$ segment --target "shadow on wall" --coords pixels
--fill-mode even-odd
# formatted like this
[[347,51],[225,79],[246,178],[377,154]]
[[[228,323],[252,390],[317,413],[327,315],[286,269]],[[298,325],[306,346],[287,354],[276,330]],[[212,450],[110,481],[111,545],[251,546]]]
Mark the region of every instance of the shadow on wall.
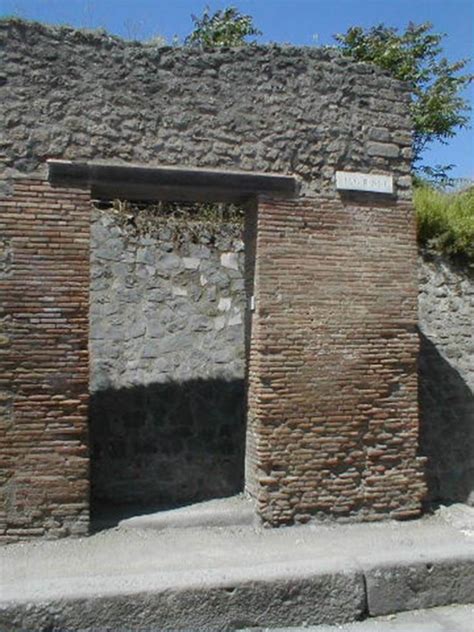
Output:
[[439,352],[431,340],[420,332],[419,381],[420,423],[420,452],[428,458],[427,466],[428,500],[433,503],[466,502],[474,506],[474,395],[461,376]]
[[157,383],[126,388],[102,390],[91,394],[90,413],[91,478],[92,509],[94,514],[106,508],[122,506],[121,516],[129,514],[122,507],[127,504],[135,510],[146,507],[149,511],[207,499],[232,495],[243,490],[244,479],[245,431],[245,391],[244,380],[196,379],[184,382]]

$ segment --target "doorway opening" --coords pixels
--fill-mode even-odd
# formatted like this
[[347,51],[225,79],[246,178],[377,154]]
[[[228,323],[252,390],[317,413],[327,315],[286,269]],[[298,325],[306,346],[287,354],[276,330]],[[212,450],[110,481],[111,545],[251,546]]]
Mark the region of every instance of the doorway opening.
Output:
[[255,202],[207,202],[107,199],[93,200],[91,237],[90,344],[90,407],[89,418],[91,461],[91,515],[94,528],[116,524],[118,520],[139,513],[149,513],[200,501],[235,495],[244,490],[245,435],[246,429],[246,382],[250,318],[249,306],[253,283],[253,240],[248,237],[256,207]]

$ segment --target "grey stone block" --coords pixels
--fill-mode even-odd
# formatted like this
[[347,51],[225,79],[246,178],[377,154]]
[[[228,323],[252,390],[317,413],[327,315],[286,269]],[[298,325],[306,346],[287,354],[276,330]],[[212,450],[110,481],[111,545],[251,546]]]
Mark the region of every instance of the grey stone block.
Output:
[[148,247],[142,247],[137,250],[136,255],[136,259],[137,263],[153,264],[156,259],[156,254],[151,248],[147,246]]
[[192,270],[197,270],[200,266],[200,261],[198,258],[194,257],[183,257],[183,262],[185,269]]
[[237,253],[233,252],[222,253],[220,258],[221,262],[221,265],[226,268],[237,270],[239,269],[239,257]]
[[241,325],[243,321],[242,316],[240,313],[235,313],[229,318],[228,325],[231,326],[236,326]]
[[369,144],[367,151],[370,156],[378,156],[388,158],[395,158],[399,156],[400,150],[398,146],[393,144],[387,143],[375,142]]
[[178,270],[181,264],[181,260],[180,257],[172,253],[167,253],[160,258],[159,264],[161,271],[173,271]]
[[387,142],[391,140],[391,135],[389,131],[385,128],[379,128],[375,127],[370,130],[369,136],[371,140],[376,141]]
[[173,286],[172,288],[172,292],[173,296],[178,297],[184,297],[188,296],[188,292],[187,288],[178,286]]
[[232,304],[232,298],[228,297],[221,297],[218,302],[218,303],[217,307],[220,312],[226,312],[230,311]]
[[376,568],[365,570],[368,608],[370,616],[375,616],[421,608],[428,608],[455,603],[470,603],[474,601],[474,552],[473,555],[457,555],[443,559],[438,556],[434,562],[424,561],[416,561],[385,566],[381,565]]

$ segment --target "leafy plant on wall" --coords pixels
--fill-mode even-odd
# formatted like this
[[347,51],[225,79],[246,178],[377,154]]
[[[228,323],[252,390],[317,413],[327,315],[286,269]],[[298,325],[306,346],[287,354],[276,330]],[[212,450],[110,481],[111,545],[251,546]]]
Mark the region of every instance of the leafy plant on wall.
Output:
[[372,62],[389,72],[398,79],[409,82],[412,87],[411,113],[413,121],[413,161],[415,169],[437,179],[444,177],[449,167],[427,167],[419,164],[424,150],[434,141],[446,142],[456,134],[457,129],[468,126],[469,103],[462,96],[462,91],[473,78],[471,74],[462,74],[461,71],[466,67],[468,60],[449,62],[442,54],[442,34],[432,33],[432,25],[427,22],[418,25],[411,22],[403,33],[399,33],[397,29],[382,24],[368,29],[353,26],[346,33],[335,36],[343,55],[351,57],[359,61]]
[[252,17],[241,13],[233,6],[220,10],[210,15],[210,10],[207,6],[201,18],[193,15],[194,29],[190,35],[185,39],[185,45],[203,47],[241,46],[249,43],[246,38],[262,34],[254,25]]

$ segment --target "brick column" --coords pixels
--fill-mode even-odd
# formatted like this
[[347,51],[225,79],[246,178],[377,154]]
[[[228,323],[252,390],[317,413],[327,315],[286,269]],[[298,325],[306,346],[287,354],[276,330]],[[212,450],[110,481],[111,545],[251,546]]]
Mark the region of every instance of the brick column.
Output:
[[0,541],[13,541],[21,537],[84,534],[88,531],[88,461],[87,438],[88,360],[89,226],[90,201],[88,192],[50,187],[48,183],[39,179],[20,179],[15,182],[14,196],[0,200],[0,226],[1,244],[0,279],[1,330],[0,335],[0,404],[2,413],[0,427]]
[[417,359],[418,343],[416,328],[417,316],[416,248],[413,210],[408,202],[398,202],[390,205],[324,200],[287,202],[261,198],[258,211],[255,280],[255,302],[249,372],[249,400],[246,489],[256,498],[261,517],[271,525],[308,521],[311,517],[374,520],[386,517],[404,518],[419,515],[424,488],[422,459],[418,459]]

